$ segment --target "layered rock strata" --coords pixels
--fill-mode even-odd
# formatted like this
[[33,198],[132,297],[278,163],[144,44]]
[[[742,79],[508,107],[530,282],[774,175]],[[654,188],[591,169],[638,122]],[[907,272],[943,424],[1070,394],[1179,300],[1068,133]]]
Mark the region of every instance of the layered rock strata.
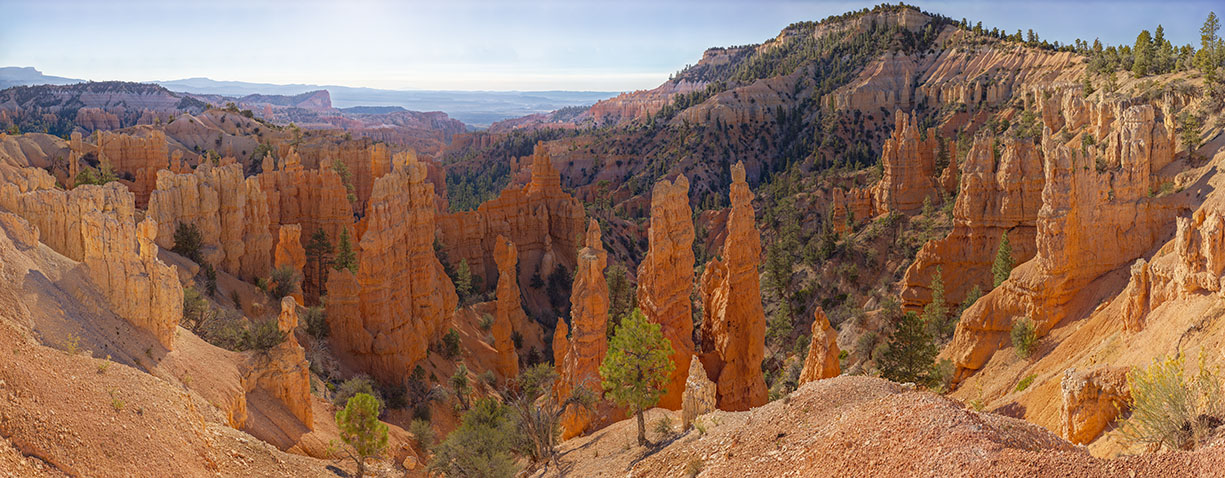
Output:
[[82,186],[69,191],[54,189],[54,179],[43,170],[28,169],[21,172],[9,172],[3,176],[24,179],[19,181],[0,184],[0,207],[19,215],[39,230],[39,240],[66,257],[84,264],[91,280],[100,290],[114,312],[133,325],[148,332],[166,349],[172,348],[178,323],[182,314],[183,292],[174,269],[157,259],[158,249],[155,240],[159,225],[151,218],[136,224],[133,194],[118,182],[99,186]]
[[881,158],[883,174],[874,191],[874,200],[877,208],[883,211],[895,211],[906,214],[915,214],[921,210],[925,200],[937,205],[941,198],[937,181],[936,159],[940,152],[940,142],[933,129],[928,129],[924,138],[913,114],[908,115],[898,110],[895,114],[895,126],[892,136],[885,141]]
[[720,259],[716,258],[708,263],[702,276],[700,290],[703,303],[702,335],[703,339],[701,359],[705,369],[717,386],[719,409],[731,411],[745,410],[764,404],[768,396],[761,367],[764,355],[765,319],[760,293],[758,266],[761,254],[760,235],[755,224],[754,213],[751,203],[753,195],[745,181],[745,170],[741,163],[732,166],[731,209],[727,224],[727,236]]
[[690,367],[689,362],[694,352],[691,293],[693,289],[694,254],[693,243],[695,236],[688,196],[689,182],[682,174],[673,183],[665,179],[656,185],[652,194],[648,252],[638,268],[638,306],[647,319],[660,325],[664,336],[671,344],[673,350],[671,358],[676,367],[657,406],[674,410],[681,408],[682,396]]
[[517,353],[512,340],[512,324],[526,322],[526,315],[521,307],[519,289],[516,275],[517,255],[515,245],[499,235],[495,256],[499,271],[499,278],[496,291],[496,309],[491,332],[494,338],[494,346],[497,351],[496,370],[504,378],[508,379],[516,377],[519,371]]
[[346,270],[332,272],[329,277],[327,309],[332,341],[337,352],[384,383],[399,383],[418,361],[425,358],[428,347],[444,330],[458,303],[455,289],[434,252],[434,200],[433,185],[425,181],[426,166],[411,157],[396,155],[393,171],[376,180],[366,214],[367,227],[355,249],[358,264],[356,274]]

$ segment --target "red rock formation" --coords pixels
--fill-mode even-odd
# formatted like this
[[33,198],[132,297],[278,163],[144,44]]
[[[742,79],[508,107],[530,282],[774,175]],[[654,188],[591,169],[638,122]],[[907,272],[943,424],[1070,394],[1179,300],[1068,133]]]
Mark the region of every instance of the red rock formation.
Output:
[[419,360],[425,358],[428,345],[443,331],[458,302],[454,287],[434,253],[434,204],[433,185],[425,181],[426,166],[411,157],[396,155],[394,170],[375,181],[366,216],[368,225],[357,246],[358,271],[355,277],[347,271],[331,274],[329,281],[328,320],[332,331],[331,338],[339,355],[350,359],[383,383],[398,383]]
[[701,415],[714,411],[716,407],[716,385],[708,377],[698,357],[691,357],[684,391],[682,397],[682,430],[686,431],[691,427],[694,420]]
[[267,276],[271,260],[272,238],[268,228],[269,217],[267,199],[257,180],[253,178],[244,179],[241,165],[234,162],[217,168],[205,161],[192,174],[177,174],[168,170],[160,171],[157,176],[157,186],[151,195],[147,215],[159,222],[157,241],[162,248],[169,249],[175,247],[174,234],[178,224],[194,224],[201,232],[202,246],[201,252],[204,261],[247,280]]
[[499,235],[495,255],[499,271],[499,277],[496,293],[496,311],[491,332],[494,338],[494,346],[497,351],[496,370],[504,379],[510,379],[519,375],[518,356],[512,340],[512,323],[517,322],[521,323],[527,320],[520,303],[520,297],[516,274],[517,256],[515,245]]
[[920,211],[925,200],[930,200],[934,204],[939,202],[940,198],[935,161],[940,149],[940,140],[936,138],[934,129],[929,129],[926,133],[926,139],[921,139],[920,128],[913,114],[907,115],[898,110],[895,114],[895,128],[891,137],[885,141],[882,153],[883,175],[874,192],[876,206],[883,211],[895,211],[907,214],[914,214]]
[[[278,269],[284,267],[292,268],[300,276],[304,273],[306,260],[304,248],[301,244],[301,227],[296,224],[279,226],[279,236],[273,256],[273,268]],[[296,299],[302,300],[301,292],[293,294]]]
[[[307,170],[302,167],[300,157],[291,150],[274,169],[271,158],[266,157],[263,171],[258,177],[268,202],[270,234],[278,236],[277,229],[283,224],[299,224],[303,235],[308,238],[320,229],[324,231],[333,245],[337,244],[341,229],[349,228],[350,237],[358,237],[354,234],[352,209],[346,197],[348,193],[339,175],[330,168]],[[327,277],[327,271],[316,271],[306,268],[302,286],[307,304],[316,304],[323,284]]]
[[[283,405],[296,421],[286,422],[282,417],[276,416],[261,417],[265,423],[247,425],[274,429],[281,434],[293,437],[295,428],[305,427],[306,431],[314,429],[314,420],[311,399],[309,363],[305,358],[305,352],[296,339],[295,330],[298,324],[297,303],[293,297],[284,297],[281,303],[281,311],[278,317],[278,329],[286,335],[286,340],[264,353],[250,354],[244,368],[244,381],[249,401],[263,391]],[[270,430],[264,429],[262,434],[278,434]]]
[[733,181],[730,194],[732,207],[727,226],[728,231],[721,258],[708,262],[701,279],[701,293],[703,304],[702,335],[703,339],[701,359],[710,378],[717,383],[719,409],[731,411],[745,410],[764,404],[767,398],[766,388],[760,365],[764,355],[765,320],[760,293],[758,266],[761,254],[760,235],[755,224],[754,213],[751,203],[753,195],[745,181],[745,170],[740,162],[731,168]]
[[1076,444],[1086,444],[1096,439],[1130,404],[1130,393],[1127,382],[1128,369],[1124,367],[1112,368],[1099,366],[1084,370],[1066,369],[1061,382],[1062,398],[1060,436]]
[[117,182],[101,186],[82,186],[69,191],[53,189],[54,181],[45,171],[31,169],[23,173],[5,173],[6,177],[27,177],[27,181],[0,184],[0,206],[22,217],[39,230],[41,241],[64,256],[83,263],[89,277],[98,287],[115,313],[137,327],[147,331],[168,350],[172,347],[177,326],[182,314],[182,290],[174,270],[156,258],[158,250],[154,241],[158,227],[154,220],[148,219],[136,225],[133,195]]
[[681,401],[690,367],[688,363],[694,352],[691,293],[693,289],[694,252],[693,243],[695,236],[688,196],[689,182],[682,174],[673,182],[662,180],[653,189],[651,201],[651,220],[648,234],[649,250],[638,268],[638,306],[649,321],[660,324],[662,332],[672,345],[672,359],[675,369],[666,386],[666,391],[657,406],[674,410],[681,409]]
[[509,186],[496,198],[483,203],[477,210],[440,215],[438,219],[439,237],[446,255],[454,266],[466,259],[474,274],[480,275],[484,284],[493,284],[497,279],[497,269],[492,253],[496,245],[497,236],[502,235],[515,244],[519,254],[519,285],[525,294],[525,310],[536,312],[551,309],[544,294],[529,285],[534,274],[546,279],[558,264],[573,272],[576,262],[575,256],[581,236],[585,211],[579,202],[561,189],[559,172],[553,167],[547,152],[539,145],[531,158],[531,179],[528,185],[521,187]]
[[1224,289],[1222,276],[1225,271],[1225,217],[1215,209],[1218,205],[1206,203],[1189,217],[1178,217],[1176,221],[1176,234],[1171,247],[1165,247],[1149,261],[1140,258],[1131,268],[1131,278],[1122,295],[1127,300],[1122,316],[1128,331],[1137,332],[1144,328],[1148,313],[1166,302],[1205,293],[1220,294]]
[[806,359],[798,381],[800,385],[816,380],[838,376],[841,372],[839,356],[840,352],[836,342],[838,333],[832,328],[826,315],[819,306],[814,313],[814,321],[811,328],[811,341]]
[[1078,292],[1102,275],[1130,263],[1147,251],[1167,233],[1167,226],[1176,213],[1176,204],[1166,198],[1149,196],[1160,180],[1155,176],[1158,169],[1172,160],[1173,138],[1149,104],[1127,107],[1105,139],[1105,154],[1100,156],[1095,150],[1082,150],[1079,134],[1064,145],[1048,127],[1044,132],[1042,149],[1045,163],[1045,184],[1037,224],[1037,250],[1034,259],[1014,269],[1010,279],[977,302],[963,314],[952,342],[946,350],[957,366],[955,381],[959,381],[982,366],[996,350],[1007,343],[1009,330],[1015,320],[1026,316],[1034,320],[1040,338],[1056,324],[1073,313],[1069,305]]
[[143,208],[147,203],[156,181],[158,171],[167,168],[169,164],[168,148],[164,132],[149,128],[146,137],[103,131],[96,132],[95,139],[99,161],[104,164],[109,164],[120,176],[131,175],[131,180],[121,179],[135,193],[136,206]]
[[945,289],[945,300],[951,303],[960,303],[975,285],[982,291],[989,291],[993,286],[992,268],[1002,235],[1008,233],[1015,265],[1030,260],[1036,251],[1036,225],[1043,187],[1041,154],[1033,143],[1008,137],[1000,139],[997,158],[995,139],[990,137],[978,137],[968,153],[953,214],[954,228],[945,238],[929,242],[922,247],[903,279],[902,301],[904,307],[910,310],[920,309],[930,302],[931,292],[929,288],[936,270],[940,268]]
[[[603,250],[599,223],[593,219],[590,223],[585,238],[585,247],[578,253],[578,266],[572,289],[571,302],[571,335],[566,343],[566,352],[558,355],[559,338],[556,334],[554,339],[555,359],[560,356],[563,360],[559,374],[560,390],[565,394],[580,387],[586,387],[599,397],[602,393],[601,380],[598,369],[608,351],[607,328],[609,302],[607,285],[604,274],[608,254]],[[564,413],[562,424],[564,438],[576,436],[593,427],[607,424],[606,416],[597,418],[597,414],[571,407]],[[558,327],[564,337],[565,325]]]
[[876,216],[876,210],[872,190],[864,188],[854,188],[847,190],[835,187],[832,191],[830,218],[834,232],[841,234],[850,230],[851,223],[860,224]]

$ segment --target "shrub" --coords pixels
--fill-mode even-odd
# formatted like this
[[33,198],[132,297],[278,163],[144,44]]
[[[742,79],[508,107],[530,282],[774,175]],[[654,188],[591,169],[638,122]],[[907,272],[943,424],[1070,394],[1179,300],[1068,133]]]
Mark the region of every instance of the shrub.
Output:
[[384,408],[382,397],[376,392],[376,385],[372,378],[364,374],[359,374],[341,383],[336,389],[333,396],[333,403],[338,407],[347,403],[351,398],[360,393],[368,394],[377,401],[380,409]]
[[1131,393],[1132,416],[1123,425],[1124,436],[1134,442],[1187,450],[1194,448],[1208,438],[1215,428],[1225,423],[1225,401],[1222,397],[1222,381],[1219,369],[1206,365],[1204,355],[1200,356],[1198,373],[1192,374],[1186,372],[1185,357],[1181,355],[1157,358],[1145,369],[1134,368],[1128,375],[1128,383]]
[[453,360],[459,357],[461,353],[460,338],[458,331],[451,327],[442,339],[441,353],[448,359]]
[[295,270],[289,266],[283,266],[272,270],[268,281],[269,285],[268,294],[275,300],[279,300],[300,290],[299,285],[301,278]]
[[319,306],[307,307],[303,315],[303,321],[305,324],[307,333],[313,337],[321,340],[328,337],[330,330],[326,318],[325,310]]
[[472,392],[472,388],[468,376],[468,369],[464,363],[460,363],[450,379],[450,383],[453,391],[462,409],[465,410],[469,409],[468,397]]
[[175,245],[171,250],[197,263],[201,263],[200,249],[202,246],[202,237],[198,227],[192,223],[185,223],[179,222],[174,233],[174,239]]
[[1036,374],[1031,374],[1026,376],[1018,382],[1015,388],[1016,391],[1019,392],[1026,390],[1032,383],[1036,378]]
[[690,460],[686,466],[686,475],[691,478],[699,475],[704,469],[704,462],[699,458],[694,457]]
[[427,421],[418,419],[414,419],[410,424],[409,431],[420,450],[427,450],[433,447],[435,438],[435,434],[431,424]]
[[205,293],[210,297],[215,296],[217,291],[217,277],[215,269],[211,264],[205,263],[202,264],[200,269],[204,276]]
[[1030,356],[1033,351],[1033,347],[1037,340],[1036,333],[1036,327],[1033,321],[1026,317],[1014,321],[1011,331],[1011,339],[1016,351],[1017,355],[1022,358],[1026,358]]
[[653,426],[653,431],[662,438],[665,438],[669,436],[673,433],[673,424],[671,419],[666,415],[665,415],[656,420]]
[[268,320],[254,321],[248,329],[246,345],[246,350],[253,350],[266,351],[282,343],[286,338],[286,334],[279,329],[277,319],[273,318]]
[[434,454],[429,464],[430,471],[445,476],[474,476],[494,478],[514,476],[516,467],[511,453],[511,446],[514,438],[512,425],[507,408],[492,398],[483,398],[475,403],[472,409],[462,416],[460,426],[454,431],[434,450]]
[[479,326],[482,330],[487,331],[491,329],[494,319],[490,314],[483,314],[479,320]]
[[205,298],[193,287],[188,287],[183,289],[184,294],[182,316],[180,322],[182,326],[197,335],[200,335],[205,325],[215,317],[216,313],[209,305]]
[[388,426],[378,421],[380,410],[380,404],[373,396],[363,393],[358,393],[347,401],[344,409],[337,412],[335,416],[336,423],[340,430],[340,434],[342,441],[350,447],[346,450],[349,457],[355,461],[357,466],[356,478],[361,478],[365,472],[365,458],[381,455],[387,447],[388,439]]

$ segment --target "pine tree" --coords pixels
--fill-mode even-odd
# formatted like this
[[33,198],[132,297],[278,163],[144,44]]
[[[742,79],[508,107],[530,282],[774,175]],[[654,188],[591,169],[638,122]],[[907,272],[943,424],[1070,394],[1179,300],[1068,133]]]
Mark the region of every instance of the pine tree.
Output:
[[352,247],[351,241],[347,229],[342,229],[339,239],[337,252],[335,258],[332,262],[332,266],[335,270],[339,271],[343,269],[347,269],[355,273],[357,272],[357,259]]
[[636,415],[639,446],[648,445],[645,435],[644,411],[654,406],[666,391],[665,386],[675,366],[670,357],[673,350],[670,341],[663,336],[660,326],[647,320],[640,310],[636,309],[623,318],[609,344],[609,349],[599,369],[606,397],[621,406],[626,406]]
[[454,284],[459,297],[462,301],[468,297],[472,291],[472,277],[469,265],[465,258],[457,268],[455,272]]
[[913,312],[908,312],[903,315],[890,335],[886,348],[878,359],[882,376],[890,380],[901,383],[909,382],[933,387],[940,377],[934,368],[934,362],[938,349],[922,319]]
[[347,450],[349,457],[357,463],[357,478],[361,478],[365,472],[365,462],[366,458],[380,455],[386,449],[388,441],[388,426],[378,420],[380,406],[378,400],[369,394],[359,393],[349,399],[344,409],[337,412],[335,416],[335,421],[340,430],[340,437],[351,449]]
[[930,286],[931,292],[931,302],[927,304],[924,308],[922,319],[935,334],[941,336],[952,331],[947,329],[948,307],[944,299],[944,288],[941,268],[938,267],[934,275]]
[[321,229],[316,229],[311,238],[304,248],[305,255],[315,274],[314,275],[318,280],[322,281],[322,275],[325,269],[330,262],[330,257],[333,252],[333,246],[329,240],[326,232]]
[[993,279],[993,287],[998,287],[1003,281],[1007,280],[1014,265],[1011,248],[1008,237],[1007,232],[1003,232],[998,248],[996,256],[992,269]]
[[1153,47],[1152,36],[1148,30],[1143,30],[1137,37],[1134,49],[1134,61],[1132,67],[1133,73],[1138,77],[1142,77],[1148,75],[1153,65]]

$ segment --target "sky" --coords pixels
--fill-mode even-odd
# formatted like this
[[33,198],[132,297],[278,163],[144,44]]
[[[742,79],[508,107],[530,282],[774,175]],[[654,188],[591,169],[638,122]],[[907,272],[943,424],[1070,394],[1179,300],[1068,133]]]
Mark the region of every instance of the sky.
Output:
[[[489,0],[394,1],[384,0],[313,1],[219,0],[192,2],[169,0],[0,0],[0,66],[32,66],[49,75],[95,80],[154,81],[195,77],[267,83],[361,86],[386,89],[627,91],[657,87],[672,73],[698,60],[707,47],[760,43],[775,36],[786,25],[868,7],[881,2],[770,0],[744,1],[708,0],[675,1]],[[1003,1],[936,0],[907,2],[927,11],[1011,31],[1033,29],[1041,38],[1062,42],[1099,37],[1107,44],[1133,43],[1140,30],[1163,24],[1168,39],[1177,44],[1199,44],[1199,29],[1211,9],[1225,15],[1225,3],[1219,0]]]

